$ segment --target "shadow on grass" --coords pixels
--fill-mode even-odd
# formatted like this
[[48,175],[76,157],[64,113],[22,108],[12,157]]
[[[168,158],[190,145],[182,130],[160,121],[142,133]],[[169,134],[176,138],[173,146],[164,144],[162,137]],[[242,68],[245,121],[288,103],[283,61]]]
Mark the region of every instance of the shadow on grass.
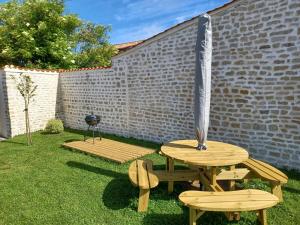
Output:
[[70,167],[71,167],[84,170],[98,174],[99,174],[110,177],[115,178],[124,178],[128,179],[128,178],[127,174],[120,173],[109,170],[104,169],[97,167],[82,163],[74,161],[68,161],[66,164]]
[[138,195],[137,191],[131,184],[128,178],[127,174],[120,173],[93,166],[86,164],[74,161],[70,161],[66,163],[69,167],[80,169],[94,173],[103,175],[108,177],[115,178],[107,184],[102,195],[102,199],[105,206],[113,210],[117,210],[125,208],[129,206],[132,198]]
[[284,169],[280,169],[281,171],[285,173],[288,177],[290,179],[300,181],[300,175],[299,171],[293,170],[295,169],[290,170]]
[[5,140],[1,142],[4,143],[5,143],[17,145],[28,146],[27,143],[18,142],[9,140]]
[[297,194],[300,194],[300,189],[298,189],[290,187],[283,187],[283,190],[289,192]]
[[[105,206],[113,210],[118,210],[132,206],[131,205],[132,199],[136,198],[138,195],[138,189],[133,187],[128,178],[116,178],[111,181],[108,184],[105,188],[102,194],[102,199]],[[134,210],[137,210],[133,207],[135,206],[130,207]]]
[[[111,209],[116,210],[122,209],[128,207],[129,207],[133,210],[136,210],[136,205],[132,204],[133,200],[137,199],[139,194],[139,189],[134,187],[129,180],[127,172],[126,174],[113,171],[93,166],[79,162],[73,161],[69,161],[65,164],[70,167],[83,170],[113,178],[106,186],[102,195],[103,202],[105,206]],[[154,189],[151,189],[151,195],[150,199],[155,200],[172,200],[177,199],[178,194],[182,192],[183,186],[177,184],[175,188],[173,194],[167,194],[167,182],[162,182],[164,183],[160,183],[158,187]]]
[[6,170],[11,168],[12,167],[8,164],[4,162],[0,161],[0,170]]
[[69,139],[64,141],[64,143],[68,143],[78,141],[83,141],[83,139],[75,138],[71,139]]
[[[170,225],[168,224],[177,225],[185,225],[189,224],[189,217],[188,208],[184,206],[182,214],[162,214],[154,213],[148,214],[144,217],[143,221],[143,225],[154,225],[158,224],[163,225]],[[253,220],[242,216],[240,220],[241,221],[228,221],[224,213],[220,212],[207,212],[197,220],[197,224],[221,225],[236,224],[247,224],[258,225],[260,224],[258,220]]]
[[165,225],[171,225],[169,224],[176,225],[183,225],[188,224],[188,216],[185,214],[166,214],[150,213],[152,214],[147,214],[143,219],[143,225],[158,225],[156,224]]

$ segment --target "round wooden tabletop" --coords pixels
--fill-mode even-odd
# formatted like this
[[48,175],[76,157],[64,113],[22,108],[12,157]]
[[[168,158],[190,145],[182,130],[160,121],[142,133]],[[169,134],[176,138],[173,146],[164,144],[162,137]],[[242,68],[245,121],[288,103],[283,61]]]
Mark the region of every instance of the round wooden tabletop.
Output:
[[202,151],[196,149],[197,144],[197,140],[177,140],[164,144],[161,148],[162,154],[170,158],[190,165],[199,166],[226,166],[235,165],[247,160],[250,157],[247,151],[241,147],[226,143],[214,141],[207,141],[207,150],[200,150]]

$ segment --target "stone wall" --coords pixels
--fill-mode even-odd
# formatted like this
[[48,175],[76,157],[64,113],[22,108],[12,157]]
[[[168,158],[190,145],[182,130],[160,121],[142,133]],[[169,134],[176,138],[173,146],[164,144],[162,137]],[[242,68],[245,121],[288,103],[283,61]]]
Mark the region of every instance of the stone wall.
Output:
[[300,168],[300,46],[300,2],[296,0],[260,0],[256,1],[242,0],[234,7],[214,15],[213,20],[213,62],[210,137],[214,139],[232,142],[246,147],[254,156],[282,166]]
[[5,67],[1,74],[2,85],[4,88],[4,101],[4,105],[6,113],[5,121],[1,122],[6,124],[6,131],[1,135],[8,137],[26,133],[25,132],[24,105],[23,99],[16,87],[16,82],[12,78],[12,76],[16,77],[23,73],[29,74],[36,85],[38,85],[36,95],[30,105],[29,109],[31,125],[31,130],[35,131],[43,129],[49,119],[55,118],[56,106],[56,99],[58,79],[59,74],[56,72],[41,72],[33,70],[27,70]]
[[[209,138],[237,144],[246,147],[252,155],[278,165],[299,169],[300,143],[300,37],[299,23],[300,13],[300,6],[297,0],[256,0],[239,0],[222,9],[210,12],[212,17],[213,35],[212,94],[211,105],[211,124],[209,132]],[[197,19],[193,19],[152,38],[130,50],[115,57],[112,69],[91,71],[67,72],[61,74],[60,79],[62,94],[61,105],[63,109],[61,114],[68,126],[81,129],[85,128],[83,118],[91,110],[103,116],[103,130],[132,137],[161,142],[177,139],[194,137],[193,126],[193,88],[195,63],[195,51]],[[97,107],[91,108],[87,106],[92,95]]]
[[102,131],[126,136],[127,132],[127,82],[125,71],[123,66],[117,67],[117,65],[114,69],[92,70],[87,71],[85,70],[74,72],[71,71],[62,73],[59,80],[59,90],[60,94],[59,98],[59,108],[58,117],[64,120],[65,126],[78,129],[87,129],[87,126],[84,120],[85,116],[93,112],[94,114],[101,115],[102,119],[101,126]]

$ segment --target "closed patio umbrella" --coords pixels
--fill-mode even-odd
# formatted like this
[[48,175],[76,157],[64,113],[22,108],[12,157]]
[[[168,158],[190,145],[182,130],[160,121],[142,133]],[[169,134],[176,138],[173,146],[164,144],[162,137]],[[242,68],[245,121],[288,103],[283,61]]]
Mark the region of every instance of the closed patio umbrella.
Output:
[[206,143],[209,121],[210,102],[211,82],[211,71],[212,49],[212,36],[211,19],[208,14],[204,14],[199,16],[198,30],[196,48],[196,65],[194,103],[194,113],[195,125],[196,137],[198,141],[197,149],[202,150],[206,150]]

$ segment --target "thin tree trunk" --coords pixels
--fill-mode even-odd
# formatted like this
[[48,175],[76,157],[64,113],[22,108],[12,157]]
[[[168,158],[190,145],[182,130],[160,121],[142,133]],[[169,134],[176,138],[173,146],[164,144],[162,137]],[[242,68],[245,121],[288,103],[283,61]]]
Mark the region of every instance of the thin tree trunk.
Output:
[[29,142],[31,146],[32,144],[32,137],[31,133],[30,122],[29,111],[28,110],[30,109],[27,109],[28,124],[28,128],[29,138]]
[[27,145],[30,145],[30,140],[29,131],[28,116],[28,104],[26,98],[25,100],[25,119],[26,131]]

